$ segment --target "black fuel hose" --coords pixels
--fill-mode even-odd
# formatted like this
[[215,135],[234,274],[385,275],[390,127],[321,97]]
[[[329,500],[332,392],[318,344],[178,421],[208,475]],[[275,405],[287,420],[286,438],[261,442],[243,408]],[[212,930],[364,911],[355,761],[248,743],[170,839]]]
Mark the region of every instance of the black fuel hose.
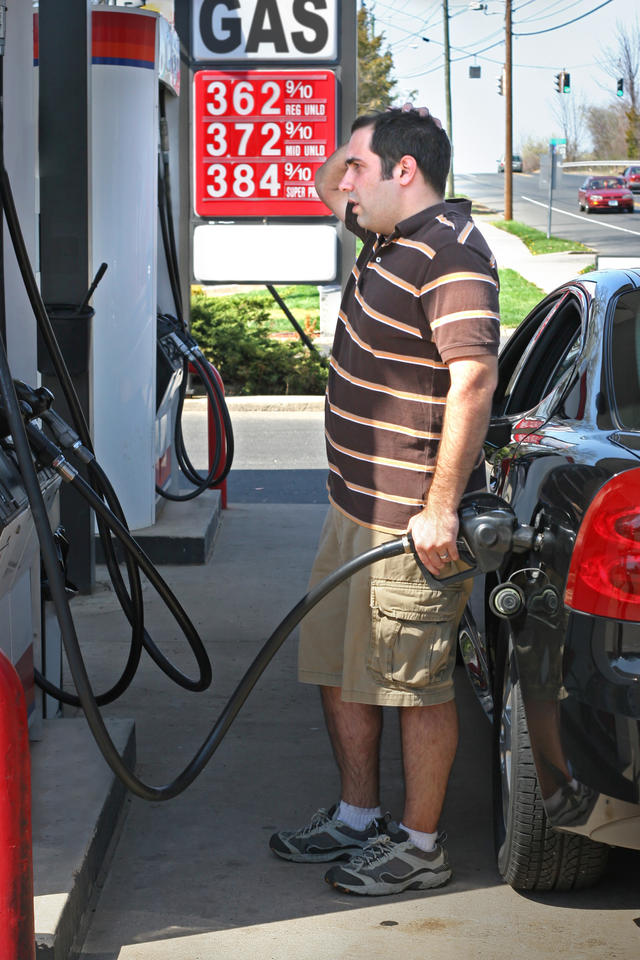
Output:
[[[21,434],[19,460],[21,469],[32,475],[27,489],[31,501],[31,495],[42,503],[44,524],[39,510],[38,535],[48,542],[43,554],[47,574],[52,583],[52,594],[60,622],[62,637],[73,680],[90,728],[98,746],[111,769],[130,791],[140,798],[155,802],[172,799],[184,791],[203,770],[219,746],[254,686],[283,643],[307,613],[329,593],[347,579],[371,563],[411,551],[411,540],[406,537],[387,542],[351,560],[314,587],[290,610],[262,647],[242,678],[198,750],[180,774],[165,786],[153,786],[145,783],[127,767],[109,735],[92,692],[70,612],[64,584],[36,473],[28,448],[25,454],[26,432],[17,408],[10,425]],[[126,549],[140,550],[125,529],[112,517],[102,501],[79,475],[73,476],[66,466],[58,464],[57,468],[105,517],[111,528],[118,536],[123,535]],[[0,362],[0,387],[5,394],[5,371]],[[1,359],[8,371],[5,354]],[[20,422],[14,426],[16,417]]]
[[[174,447],[178,463],[182,472],[195,489],[184,494],[173,494],[156,484],[156,492],[166,499],[177,502],[190,500],[200,495],[206,490],[223,482],[229,474],[233,462],[234,448],[233,430],[224,395],[208,362],[201,353],[195,341],[188,335],[181,333],[180,337],[186,345],[189,354],[184,361],[184,374],[179,393],[174,434]],[[189,363],[194,366],[203,383],[214,419],[215,431],[215,446],[212,456],[211,466],[207,474],[203,475],[194,467],[187,453],[182,427],[182,416],[186,391],[186,375]],[[221,464],[223,448],[222,443],[223,436],[225,440],[224,451],[224,463]]]
[[177,315],[181,324],[185,327],[182,306],[182,293],[180,285],[180,271],[174,225],[169,157],[170,148],[168,126],[166,111],[166,91],[160,84],[159,99],[158,208],[162,240],[169,279]]
[[155,589],[178,624],[194,654],[200,673],[199,678],[190,681],[173,666],[155,646],[152,656],[170,678],[181,680],[181,685],[195,692],[202,691],[210,685],[212,677],[211,664],[199,634],[175,596],[146,554],[132,536],[127,526],[121,522],[105,504],[103,500],[96,492],[64,458],[60,449],[32,422],[27,422],[25,429],[31,447],[39,462],[56,470],[66,482],[70,482],[89,504],[96,514],[116,536]]
[[[25,289],[39,329],[59,381],[75,427],[84,446],[93,454],[92,441],[86,420],[65,361],[54,332],[31,266],[15,205],[10,182],[6,169],[0,169],[0,200]],[[132,627],[132,648],[123,675],[110,690],[100,696],[100,703],[110,702],[122,693],[130,683],[134,675],[141,641],[162,670],[165,663],[172,679],[187,689],[200,690],[207,688],[206,677],[211,675],[210,663],[195,682],[176,669],[156,648],[144,628],[142,592],[138,570],[128,552],[126,558],[131,595],[128,594],[120,573],[110,538],[106,532],[103,520],[98,516],[98,529],[102,540],[106,563],[118,598]],[[105,490],[100,476],[94,471],[92,478],[95,488],[105,497],[126,528],[126,522],[115,493],[110,486]],[[42,675],[38,673],[38,680],[54,697],[62,693],[50,684],[46,688]],[[79,706],[79,701],[71,695],[63,694],[62,700]]]
[[[169,160],[169,139],[166,109],[166,91],[161,87],[159,98],[158,204],[159,223],[168,277],[177,316],[177,320],[169,315],[160,315],[159,320],[174,326],[175,334],[183,343],[183,377],[179,390],[174,432],[174,449],[179,468],[195,489],[185,493],[174,494],[156,484],[156,492],[165,499],[176,502],[184,502],[198,497],[208,489],[221,484],[226,478],[231,468],[234,447],[232,426],[224,396],[210,365],[187,328],[182,311],[182,293],[172,205],[171,179]],[[199,375],[208,399],[215,432],[215,449],[210,451],[211,465],[206,475],[201,474],[192,464],[187,453],[182,430],[182,417],[190,363]],[[225,439],[224,452],[224,462],[221,466],[223,435]]]

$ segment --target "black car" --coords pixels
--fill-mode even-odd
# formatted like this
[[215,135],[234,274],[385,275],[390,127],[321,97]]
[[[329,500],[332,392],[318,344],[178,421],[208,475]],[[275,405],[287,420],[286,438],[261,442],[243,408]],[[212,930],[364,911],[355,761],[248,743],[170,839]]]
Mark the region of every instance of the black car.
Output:
[[570,889],[594,884],[604,870],[610,845],[640,849],[640,270],[592,272],[552,292],[525,318],[501,351],[493,415],[485,447],[490,490],[501,498],[519,532],[519,547],[508,552],[501,568],[478,581],[460,629],[460,646],[470,679],[494,727],[494,822],[498,868],[503,878],[515,888],[531,890]]

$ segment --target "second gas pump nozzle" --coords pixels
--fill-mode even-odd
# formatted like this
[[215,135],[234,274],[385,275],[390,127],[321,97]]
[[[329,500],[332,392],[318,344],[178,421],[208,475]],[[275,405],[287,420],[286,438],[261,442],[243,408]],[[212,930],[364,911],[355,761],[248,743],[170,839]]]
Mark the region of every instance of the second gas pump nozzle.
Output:
[[526,552],[534,548],[536,536],[533,528],[519,523],[513,510],[502,498],[490,493],[478,493],[463,496],[458,512],[460,524],[457,545],[461,561],[467,565],[465,569],[443,578],[437,578],[427,569],[418,556],[410,533],[406,534],[407,545],[406,552],[413,552],[414,557],[428,585],[436,591],[466,579],[497,570],[501,567],[509,554]]

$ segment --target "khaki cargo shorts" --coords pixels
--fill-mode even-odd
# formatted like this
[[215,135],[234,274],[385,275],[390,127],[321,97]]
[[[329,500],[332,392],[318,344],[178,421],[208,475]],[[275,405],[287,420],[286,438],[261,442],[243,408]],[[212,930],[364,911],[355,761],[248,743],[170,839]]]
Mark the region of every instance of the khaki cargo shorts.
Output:
[[[454,699],[453,673],[456,657],[457,629],[473,583],[469,579],[440,591],[430,590],[411,554],[382,560],[361,570],[326,596],[301,622],[298,669],[299,680],[307,683],[342,687],[342,700],[380,705],[413,706],[440,704]],[[395,537],[360,526],[331,506],[323,528],[309,584],[311,588],[349,560]],[[453,563],[442,575],[456,571]]]

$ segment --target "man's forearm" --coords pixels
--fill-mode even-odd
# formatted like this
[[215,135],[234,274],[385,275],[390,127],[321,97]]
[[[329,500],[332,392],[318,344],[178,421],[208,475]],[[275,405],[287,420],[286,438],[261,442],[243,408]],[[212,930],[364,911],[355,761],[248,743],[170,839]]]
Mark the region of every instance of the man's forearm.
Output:
[[347,155],[348,157],[347,144],[337,149],[320,168],[316,171],[315,180],[316,191],[325,204],[341,219],[343,220],[347,202],[347,195],[339,190],[339,184],[345,173]]
[[497,377],[497,365],[494,357],[458,362],[452,370],[451,385],[447,396],[444,423],[435,470],[424,509],[412,518],[409,525],[418,554],[429,570],[437,576],[447,562],[458,559],[456,541],[458,530],[457,508],[477,460],[486,434]]
[[479,456],[489,423],[494,386],[493,381],[489,380],[470,391],[461,386],[452,386],[447,397],[443,429],[434,476],[428,493],[427,504],[433,509],[456,510]]

